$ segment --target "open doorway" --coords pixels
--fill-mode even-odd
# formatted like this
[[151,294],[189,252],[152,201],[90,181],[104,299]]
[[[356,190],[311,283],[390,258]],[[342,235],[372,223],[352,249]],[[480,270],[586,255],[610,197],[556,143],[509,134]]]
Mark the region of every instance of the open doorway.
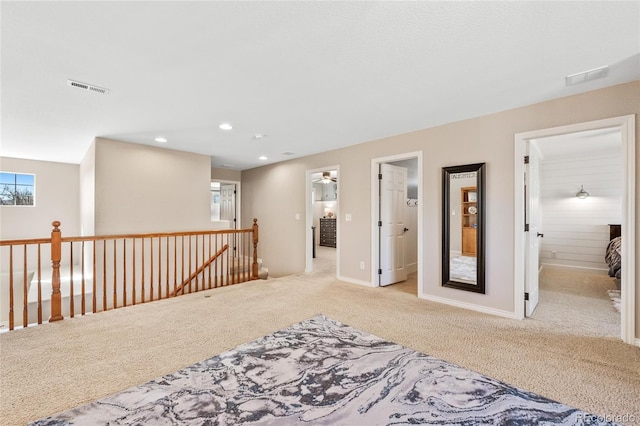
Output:
[[337,275],[337,264],[339,245],[338,231],[339,183],[339,166],[332,166],[319,169],[307,171],[308,202],[307,207],[307,225],[308,229],[307,238],[307,272],[327,273],[333,275]]
[[422,212],[420,201],[421,194],[422,168],[421,153],[408,153],[399,155],[372,160],[372,282],[374,286],[385,286],[393,284],[392,289],[419,295],[422,290],[422,280],[420,274],[421,254],[421,226],[420,219]]
[[[563,327],[573,327],[586,333],[614,338],[617,333],[626,343],[633,343],[635,335],[634,243],[635,233],[635,154],[634,117],[627,116],[516,135],[515,202],[515,279],[516,311],[519,317],[530,316],[539,319],[545,317]],[[622,271],[613,270],[610,277],[607,255],[611,241],[618,230],[621,235],[619,253],[632,253],[622,259]],[[608,292],[620,288],[620,314],[615,312],[615,302]],[[594,319],[596,310],[602,319]],[[536,309],[539,294],[540,306]]]
[[[597,336],[616,338],[620,335],[620,254],[614,249],[619,246],[620,236],[612,234],[621,228],[623,179],[622,137],[619,127],[571,133],[529,140],[530,152],[535,145],[539,163],[539,194],[537,208],[540,219],[537,233],[544,237],[539,239],[539,306],[527,315],[537,320],[562,324]],[[609,265],[606,258],[617,259]],[[610,256],[606,256],[610,247],[614,247]]]
[[240,208],[240,182],[214,180],[211,181],[210,198],[210,203],[211,221],[212,229],[237,229],[241,227],[239,214]]

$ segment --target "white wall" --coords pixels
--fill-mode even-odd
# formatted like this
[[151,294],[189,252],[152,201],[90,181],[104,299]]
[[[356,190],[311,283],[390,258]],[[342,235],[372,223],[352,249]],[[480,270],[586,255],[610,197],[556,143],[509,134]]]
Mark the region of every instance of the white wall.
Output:
[[79,199],[79,166],[75,164],[60,163],[0,157],[0,169],[3,171],[35,174],[35,206],[0,206],[0,239],[15,239],[46,238],[50,237],[52,228],[51,223],[55,220],[61,221],[62,236],[80,236]]
[[[608,267],[604,260],[606,248],[609,241],[609,224],[620,224],[622,211],[621,205],[623,182],[621,150],[616,153],[610,153],[596,157],[568,158],[551,161],[544,161],[541,165],[541,188],[542,238],[540,252],[540,261],[542,265],[551,265],[580,270],[608,271]],[[581,184],[590,195],[587,199],[579,199],[574,195],[580,190]]]

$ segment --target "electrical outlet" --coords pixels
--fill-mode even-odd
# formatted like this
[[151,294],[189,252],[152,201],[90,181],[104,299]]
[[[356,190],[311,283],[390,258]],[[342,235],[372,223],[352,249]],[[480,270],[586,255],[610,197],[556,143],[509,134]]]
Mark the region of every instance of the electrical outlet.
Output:
[[360,261],[360,269],[363,270],[365,269],[365,263],[364,261]]

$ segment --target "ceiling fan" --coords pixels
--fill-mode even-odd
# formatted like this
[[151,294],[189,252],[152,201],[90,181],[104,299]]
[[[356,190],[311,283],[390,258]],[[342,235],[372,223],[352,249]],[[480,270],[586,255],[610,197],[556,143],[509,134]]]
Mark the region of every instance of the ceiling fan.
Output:
[[322,177],[318,179],[314,180],[314,183],[322,183],[327,184],[333,182],[337,182],[337,178],[331,177],[331,173],[328,171],[326,171],[322,173]]

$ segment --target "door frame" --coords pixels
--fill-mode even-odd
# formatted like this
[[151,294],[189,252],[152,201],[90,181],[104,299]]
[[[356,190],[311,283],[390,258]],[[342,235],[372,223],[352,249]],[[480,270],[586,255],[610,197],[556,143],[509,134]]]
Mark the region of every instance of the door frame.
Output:
[[623,342],[630,344],[637,344],[635,337],[635,327],[636,315],[635,308],[636,298],[635,285],[636,281],[635,268],[635,249],[636,245],[635,236],[635,205],[636,201],[635,190],[636,173],[635,168],[636,159],[635,148],[636,139],[635,130],[635,114],[605,119],[519,133],[515,135],[514,158],[514,309],[517,319],[524,319],[524,295],[525,291],[524,282],[525,260],[524,203],[524,163],[523,159],[526,154],[526,144],[528,140],[584,131],[608,128],[617,128],[621,130],[622,140],[623,175],[622,220],[622,252],[626,254],[624,258],[625,265],[622,271],[621,290],[621,338]]
[[379,287],[377,276],[377,272],[379,268],[379,259],[378,220],[378,216],[380,197],[379,199],[378,176],[379,164],[417,158],[418,170],[418,201],[417,206],[418,210],[417,215],[417,238],[418,246],[417,250],[418,270],[417,278],[418,288],[417,296],[420,297],[424,294],[423,267],[423,220],[424,216],[423,173],[423,151],[415,151],[385,157],[375,158],[371,160],[371,223],[371,253],[370,262],[371,268],[370,272],[371,276],[370,282],[372,287]]
[[235,229],[242,229],[242,225],[241,214],[242,210],[241,201],[242,197],[241,196],[241,182],[237,181],[221,179],[211,178],[209,182],[218,182],[226,184],[235,184],[236,186],[235,208],[236,212],[236,220]]
[[339,225],[340,217],[340,200],[341,196],[340,185],[340,165],[333,165],[320,168],[310,169],[306,170],[305,179],[305,259],[305,272],[313,272],[313,250],[312,248],[313,238],[311,226],[313,225],[313,202],[311,195],[313,187],[312,174],[334,170],[336,171],[337,187],[336,207],[335,211],[336,223],[336,269],[335,273],[337,277],[340,270],[340,230],[341,226]]

